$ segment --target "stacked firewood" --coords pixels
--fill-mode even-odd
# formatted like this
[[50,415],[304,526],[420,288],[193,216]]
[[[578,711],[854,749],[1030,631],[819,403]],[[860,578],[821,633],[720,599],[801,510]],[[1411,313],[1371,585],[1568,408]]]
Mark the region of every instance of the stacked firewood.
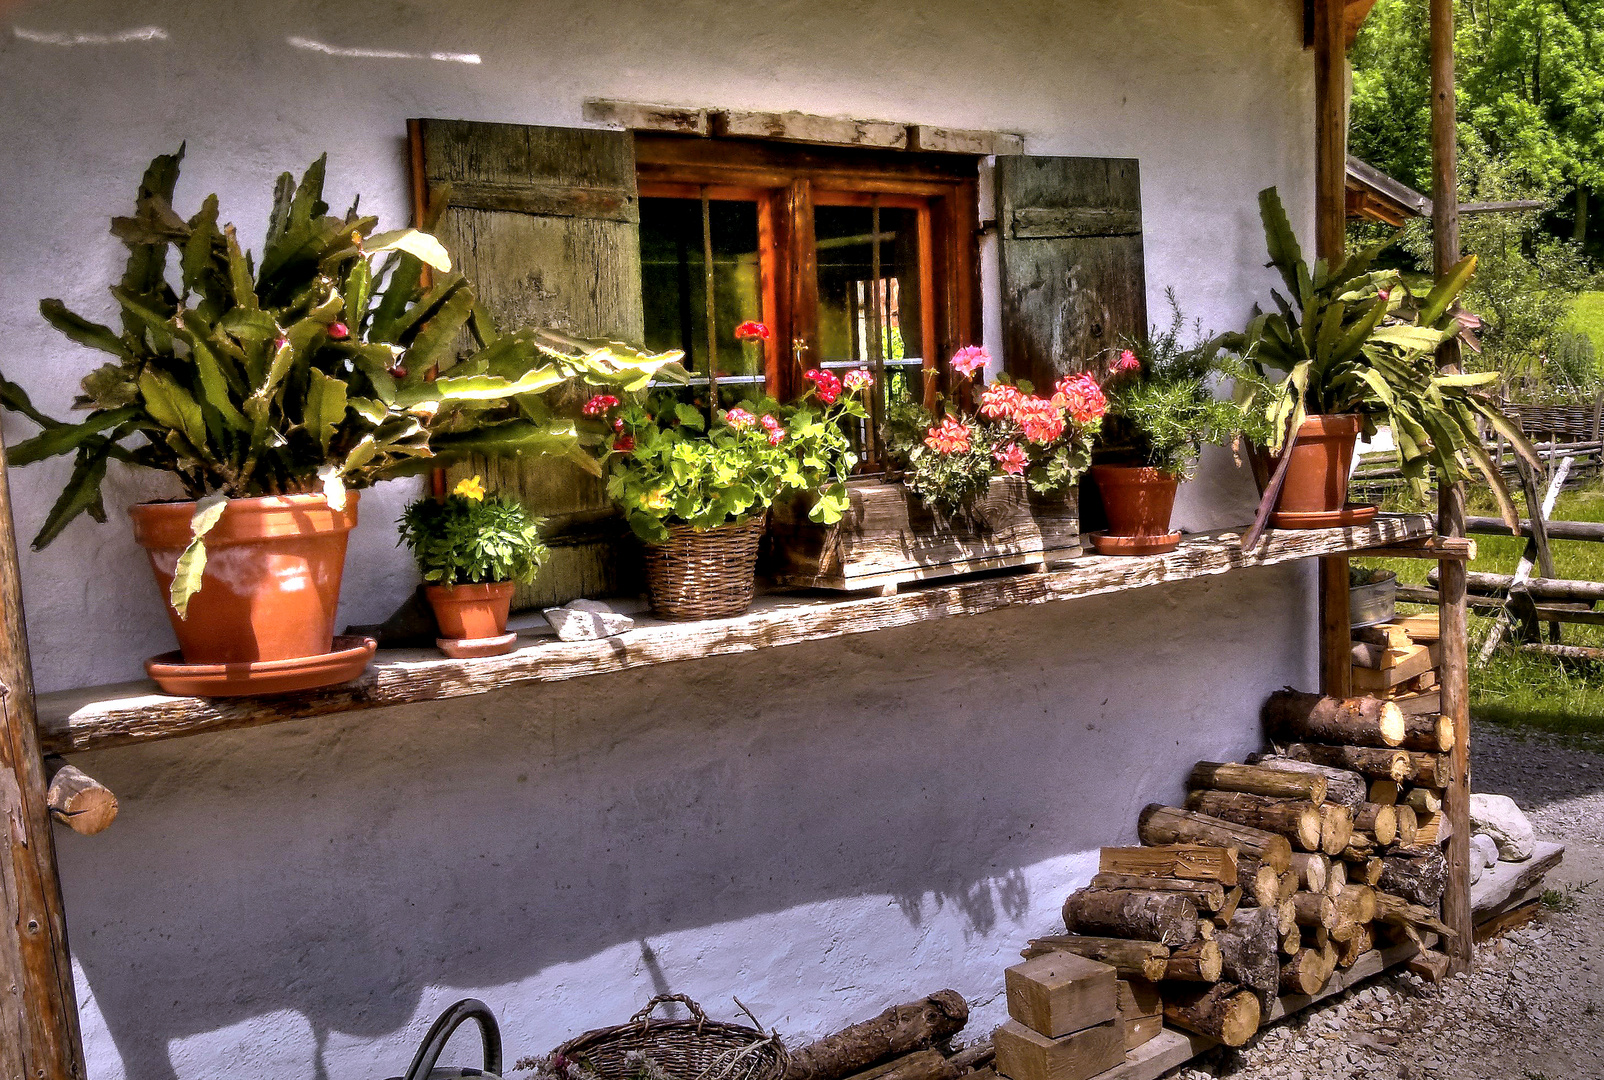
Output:
[[978,1072],[989,1073],[994,1051],[990,1038],[956,1050],[953,1043],[967,1023],[970,1008],[962,996],[949,988],[910,1003],[894,1006],[874,1017],[852,1025],[792,1052],[784,1080],[954,1080]]
[[1352,677],[1354,692],[1393,700],[1406,715],[1435,715],[1441,711],[1438,668],[1441,660],[1438,618],[1435,613],[1405,617],[1353,631]]
[[1027,958],[1067,952],[1113,966],[1120,977],[1160,1001],[1166,1022],[1237,1047],[1251,1037],[1279,995],[1314,995],[1324,990],[1335,974],[1378,946],[1448,932],[1437,916],[1447,878],[1441,796],[1449,781],[1454,733],[1446,716],[1406,716],[1392,701],[1376,698],[1334,699],[1284,690],[1265,702],[1264,721],[1277,750],[1239,763],[1198,762],[1189,775],[1184,806],[1149,805],[1137,822],[1141,848],[1103,848],[1099,874],[1063,904],[1067,934],[1033,940],[1023,952]]

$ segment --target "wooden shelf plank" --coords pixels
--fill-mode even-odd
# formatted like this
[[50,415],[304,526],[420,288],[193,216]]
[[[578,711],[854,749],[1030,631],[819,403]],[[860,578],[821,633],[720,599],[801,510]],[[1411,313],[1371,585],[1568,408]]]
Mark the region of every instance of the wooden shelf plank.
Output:
[[671,662],[739,653],[1022,606],[1069,600],[1413,540],[1434,534],[1434,523],[1427,515],[1381,515],[1367,525],[1344,529],[1268,531],[1253,552],[1242,551],[1239,530],[1190,535],[1175,552],[1150,557],[1081,557],[1048,571],[938,583],[886,597],[843,598],[838,594],[776,594],[759,597],[752,610],[736,618],[680,623],[641,619],[630,633],[600,641],[568,642],[545,640],[492,659],[451,660],[432,650],[382,650],[360,680],[319,691],[257,698],[207,699],[163,695],[148,681],[40,694],[37,709],[45,753],[79,752],[359,710],[474,695],[520,685],[558,681]]
[[1540,884],[1547,874],[1561,863],[1565,850],[1562,844],[1537,840],[1531,857],[1519,863],[1500,861],[1487,869],[1479,879],[1469,887],[1473,914],[1478,922],[1501,911],[1510,899]]

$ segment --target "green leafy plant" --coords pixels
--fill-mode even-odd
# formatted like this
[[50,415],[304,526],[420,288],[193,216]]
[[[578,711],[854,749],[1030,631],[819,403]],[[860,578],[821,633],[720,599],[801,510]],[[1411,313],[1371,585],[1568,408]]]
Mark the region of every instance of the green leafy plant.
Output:
[[1219,343],[1195,321],[1190,343],[1185,342],[1187,325],[1172,288],[1165,293],[1173,315],[1167,328],[1154,328],[1146,336],[1128,341],[1105,384],[1109,407],[1100,443],[1121,456],[1181,479],[1190,474],[1205,444],[1233,444],[1243,431],[1242,412],[1233,402],[1215,397],[1212,381],[1226,369]]
[[43,548],[81,513],[105,521],[101,486],[111,459],[171,473],[198,507],[170,597],[181,616],[205,569],[204,537],[229,498],[323,491],[337,507],[348,489],[423,471],[470,454],[548,454],[568,456],[599,475],[600,467],[587,447],[601,444],[602,431],[584,431],[552,403],[572,381],[635,390],[658,374],[673,374],[679,354],[647,355],[617,344],[579,341],[532,328],[501,334],[437,239],[415,228],[375,234],[376,219],[356,211],[333,217],[322,197],[326,158],[314,162],[299,181],[280,175],[260,261],[241,249],[233,225],[220,224],[215,194],[186,220],[171,205],[183,151],[154,159],[139,186],[133,217],[113,218],[112,230],[130,250],[125,273],[111,291],[121,310],[120,330],[89,321],[52,299],[41,302],[42,315],[69,338],[113,357],[86,377],[75,406],[89,414],[74,425],[43,415],[19,386],[0,378],[0,404],[27,416],[44,430],[10,450],[13,466],[73,453],[76,468],[33,544]]
[[400,522],[400,541],[411,549],[425,582],[441,585],[487,584],[506,582],[532,583],[548,553],[539,531],[540,522],[532,518],[522,504],[499,495],[486,495],[479,476],[460,481],[451,494],[442,499],[424,498],[407,505]]
[[[1519,519],[1502,476],[1483,445],[1479,425],[1485,423],[1509,440],[1516,451],[1540,468],[1537,452],[1480,388],[1497,381],[1496,372],[1442,374],[1436,369],[1435,349],[1460,333],[1461,323],[1455,301],[1475,270],[1475,256],[1462,260],[1422,298],[1410,291],[1396,271],[1370,269],[1389,239],[1331,265],[1306,263],[1275,188],[1268,188],[1259,197],[1271,263],[1280,273],[1289,293],[1272,292],[1277,311],[1256,314],[1244,332],[1221,335],[1220,344],[1241,356],[1261,378],[1240,384],[1244,407],[1262,409],[1274,434],[1270,448],[1278,451],[1307,415],[1355,413],[1361,416],[1366,434],[1373,435],[1380,420],[1391,428],[1398,465],[1418,495],[1423,496],[1429,466],[1443,483],[1461,482],[1474,468],[1484,476],[1512,529]],[[1279,382],[1269,381],[1270,370],[1285,374]]]
[[844,484],[857,460],[841,422],[868,418],[858,393],[870,384],[867,371],[850,372],[843,382],[827,372],[809,371],[813,385],[798,403],[784,407],[769,398],[718,411],[710,425],[702,411],[667,392],[617,407],[608,494],[623,510],[635,534],[649,543],[666,542],[670,525],[685,525],[703,531],[763,514],[779,498],[800,492],[815,496],[809,519],[826,524],[838,522],[849,506]]
[[[1087,373],[1063,377],[1055,386],[1051,397],[1036,396],[1030,383],[999,377],[980,391],[975,409],[967,415],[946,399],[938,399],[938,408],[949,411],[939,417],[903,394],[889,405],[886,429],[889,455],[906,469],[902,481],[930,507],[951,513],[988,488],[994,475],[1019,475],[1037,494],[1048,495],[1066,490],[1091,464],[1091,440],[1100,428],[1108,403],[1099,382]],[[971,345],[954,356],[953,368],[960,378],[970,381],[990,360],[983,349]]]

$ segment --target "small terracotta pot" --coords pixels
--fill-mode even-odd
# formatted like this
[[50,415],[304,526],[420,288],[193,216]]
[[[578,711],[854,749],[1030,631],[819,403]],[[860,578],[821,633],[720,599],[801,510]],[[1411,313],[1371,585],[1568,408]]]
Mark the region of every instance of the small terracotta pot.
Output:
[[1090,471],[1099,491],[1109,524],[1108,534],[1114,536],[1164,536],[1170,533],[1169,525],[1178,487],[1178,478],[1155,468],[1101,464],[1092,466]]
[[432,585],[426,587],[425,593],[433,609],[442,639],[476,640],[504,635],[515,585],[512,581],[486,584]]
[[1334,513],[1343,510],[1347,501],[1349,475],[1362,420],[1357,414],[1310,415],[1302,422],[1277,502],[1277,511],[1290,514]]
[[349,492],[343,510],[333,510],[321,493],[231,500],[205,540],[207,559],[200,590],[189,599],[187,618],[181,619],[167,599],[179,557],[190,541],[195,503],[145,503],[130,508],[135,540],[145,548],[185,662],[192,664],[227,664],[268,662],[323,655],[330,652],[349,533],[357,521],[358,492]]

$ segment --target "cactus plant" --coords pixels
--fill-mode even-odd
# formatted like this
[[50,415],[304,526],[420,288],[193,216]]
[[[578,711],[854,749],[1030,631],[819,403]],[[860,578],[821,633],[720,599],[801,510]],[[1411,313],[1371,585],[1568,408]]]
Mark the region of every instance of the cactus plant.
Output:
[[[326,155],[312,164],[297,183],[289,172],[279,177],[260,261],[241,249],[233,225],[220,224],[215,194],[186,220],[171,202],[184,150],[152,161],[140,184],[133,216],[113,218],[112,231],[130,250],[125,273],[111,292],[120,307],[120,330],[88,321],[51,298],[40,303],[43,316],[70,339],[110,354],[113,359],[85,376],[75,407],[89,412],[78,424],[57,421],[34,407],[24,390],[0,376],[0,405],[27,416],[44,430],[12,448],[9,463],[20,466],[56,455],[75,454],[75,470],[33,543],[40,549],[81,513],[105,521],[101,485],[110,459],[173,473],[197,507],[194,562],[205,562],[200,538],[225,499],[321,491],[338,507],[346,489],[427,470],[468,454],[549,454],[569,456],[599,476],[600,468],[586,447],[601,444],[602,426],[564,417],[552,403],[553,392],[573,382],[638,390],[655,375],[676,373],[678,353],[649,355],[616,343],[585,342],[531,327],[502,334],[434,236],[414,228],[376,234],[377,219],[356,210],[332,217],[322,197]],[[199,571],[174,583],[173,598],[180,612]]]

